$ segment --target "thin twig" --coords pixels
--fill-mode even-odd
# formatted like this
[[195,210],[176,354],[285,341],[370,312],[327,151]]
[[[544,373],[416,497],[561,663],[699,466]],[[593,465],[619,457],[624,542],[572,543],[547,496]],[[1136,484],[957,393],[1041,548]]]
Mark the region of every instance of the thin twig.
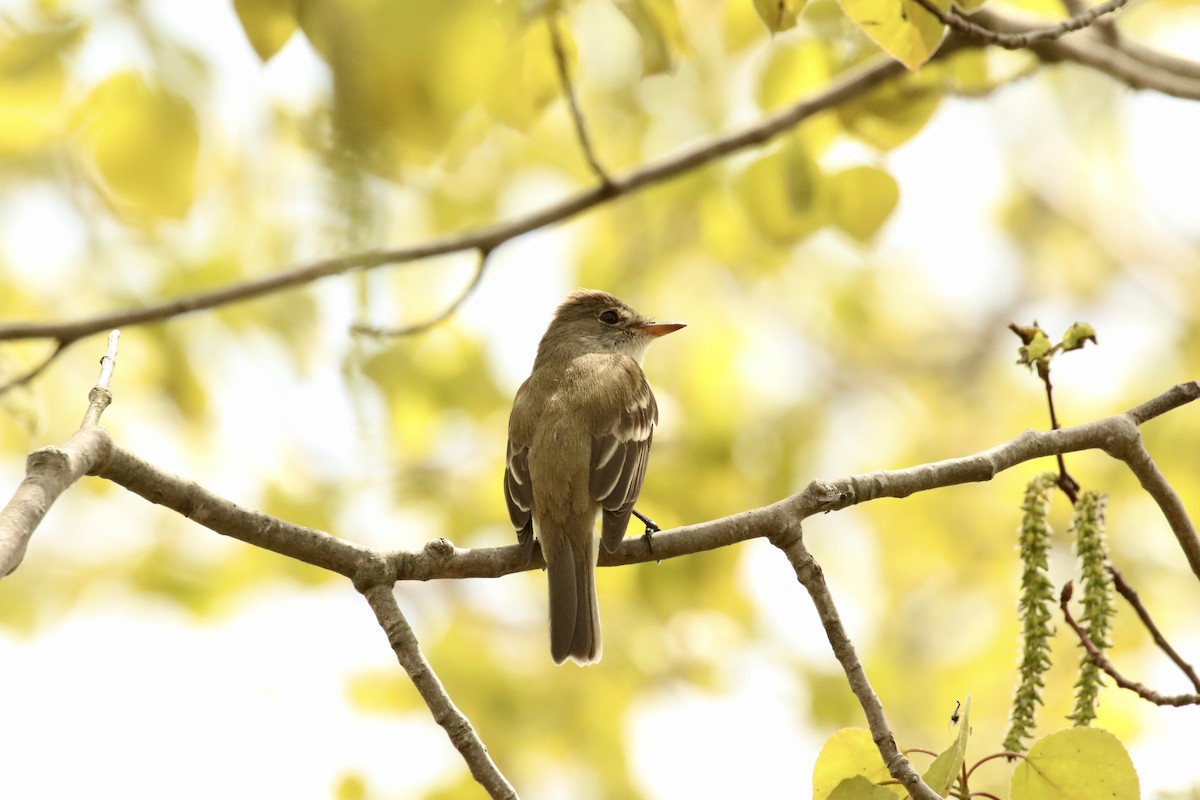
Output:
[[917,800],[938,800],[938,794],[927,785],[898,747],[887,721],[883,706],[873,688],[840,619],[836,606],[819,564],[804,545],[802,532],[799,523],[794,523],[771,535],[770,539],[787,557],[794,570],[798,580],[808,592],[823,626],[832,650],[842,667],[849,685],[865,714],[873,739],[890,774]]
[[1067,34],[1090,26],[1098,19],[1127,5],[1130,0],[1111,0],[1070,17],[1055,25],[1041,28],[1028,29],[1018,33],[1001,32],[975,23],[965,18],[955,10],[945,11],[932,0],[916,0],[916,2],[950,28],[962,34],[987,44],[1013,50],[1027,48],[1036,43],[1056,40]]
[[[1045,63],[1069,62],[1090,68],[1107,75],[1135,89],[1151,90],[1182,99],[1200,100],[1200,64],[1157,52],[1122,36],[1116,45],[1088,37],[1072,37],[1063,39],[1037,41],[1029,49]],[[1007,16],[983,8],[974,12],[971,17],[986,29],[1001,33],[1022,34],[1030,29]]]
[[410,336],[423,333],[443,322],[455,313],[472,294],[479,284],[486,268],[489,251],[481,249],[474,273],[470,282],[449,306],[433,318],[422,322],[396,328],[387,328],[358,323],[351,326],[351,333],[380,338]]
[[567,56],[558,22],[557,12],[548,12],[546,18],[555,62],[561,86],[583,154],[590,168],[604,186],[612,185],[612,181],[596,157],[570,74]]
[[112,402],[112,396],[110,385],[116,362],[116,358],[120,334],[119,330],[112,330],[109,335],[106,354],[100,360],[101,370],[96,383],[89,394],[89,406],[80,427],[87,428],[98,424],[102,414]]
[[424,656],[414,633],[398,605],[390,585],[377,585],[368,588],[363,592],[399,661],[428,707],[435,721],[443,728],[466,763],[476,781],[494,798],[515,800],[518,796],[514,788],[496,766],[481,739],[468,719],[454,704],[428,661]]
[[[1060,453],[1056,457],[1059,473],[1056,485],[1065,494],[1073,507],[1077,502],[1080,485],[1067,471],[1064,456]],[[1039,375],[1043,381],[1047,400],[1052,429],[1057,430],[1061,428],[1056,412],[1053,395],[1053,389],[1050,374],[1049,364],[1039,367]]]
[[1156,644],[1179,668],[1188,678],[1200,694],[1200,677],[1190,663],[1184,660],[1162,634],[1143,605],[1137,592],[1125,580],[1122,575],[1117,569],[1110,566],[1109,571],[1115,588],[1133,608],[1144,626],[1151,635]]
[[57,359],[75,339],[67,340],[56,338],[54,349],[39,363],[26,372],[7,381],[0,385],[0,395],[14,388],[28,384],[37,377]]
[[1149,688],[1138,682],[1129,680],[1119,673],[1102,651],[1097,648],[1086,632],[1073,618],[1068,606],[1073,590],[1072,582],[1068,581],[1064,586],[1060,598],[1060,608],[1068,625],[1073,629],[1092,661],[1114,680],[1119,687],[1132,691],[1149,702],[1162,706],[1177,706],[1200,705],[1200,693],[1193,694],[1165,695]]

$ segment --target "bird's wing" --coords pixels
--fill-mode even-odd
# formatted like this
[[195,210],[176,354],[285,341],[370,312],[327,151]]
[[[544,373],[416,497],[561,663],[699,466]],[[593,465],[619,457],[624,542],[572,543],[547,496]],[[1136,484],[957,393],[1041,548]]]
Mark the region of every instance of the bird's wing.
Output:
[[510,438],[507,448],[506,465],[504,478],[505,498],[510,519],[517,534],[519,543],[528,547],[532,546],[532,522],[531,511],[533,499],[531,482],[528,464],[528,446],[515,444]]
[[538,410],[530,407],[529,380],[518,389],[510,415],[504,481],[505,497],[510,519],[520,542],[530,554],[533,546],[533,524],[531,512],[533,504],[533,491],[529,467],[530,419],[536,419]]
[[620,371],[620,380],[626,384],[616,396],[628,399],[616,409],[611,423],[593,436],[591,457],[590,486],[592,497],[602,505],[602,542],[608,551],[614,551],[623,539],[628,522],[644,480],[654,427],[658,420],[658,411],[655,399],[639,367],[630,359],[629,368]]

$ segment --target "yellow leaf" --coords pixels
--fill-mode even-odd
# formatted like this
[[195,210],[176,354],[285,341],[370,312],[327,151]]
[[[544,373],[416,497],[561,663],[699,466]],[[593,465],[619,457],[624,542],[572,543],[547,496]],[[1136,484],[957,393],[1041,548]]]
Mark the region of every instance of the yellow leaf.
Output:
[[68,23],[37,31],[10,36],[0,47],[0,154],[17,155],[36,150],[57,135],[62,120],[61,101],[66,83],[66,71],[62,60],[64,55],[83,38],[86,28],[80,23]]
[[908,140],[921,130],[936,110],[942,98],[939,73],[931,67],[917,76],[910,76],[905,80],[888,82],[838,107],[837,116],[851,133],[878,148],[886,150],[896,147]]
[[85,151],[102,186],[124,211],[138,214],[179,218],[186,214],[193,200],[195,171],[199,144],[196,116],[187,101],[158,86],[147,85],[139,75],[129,72],[115,75],[96,87],[84,102],[80,116]]
[[676,52],[683,52],[687,49],[674,0],[616,0],[616,6],[634,26],[642,43],[643,75],[654,75],[674,71]]
[[899,187],[894,178],[884,170],[868,166],[859,166],[842,171],[831,176],[828,182],[831,199],[832,223],[859,242],[868,242],[878,231],[894,210],[899,198]]
[[[758,85],[757,100],[761,108],[770,111],[792,103],[828,84],[833,68],[833,54],[830,46],[825,40],[814,38],[787,41],[783,40],[772,43],[771,52]],[[829,114],[822,114],[808,120],[796,132],[812,151],[819,153],[827,149],[841,133],[837,118]]]
[[234,0],[234,7],[244,30],[252,46],[261,59],[265,62],[275,55],[287,42],[298,27],[296,15],[296,0]]
[[795,26],[798,15],[806,3],[806,0],[754,0],[754,8],[763,22],[772,33],[776,33],[787,30]]
[[818,39],[803,39],[774,45],[762,75],[757,94],[759,105],[765,110],[769,111],[794,103],[806,94],[828,83],[832,70],[832,53],[828,44]]
[[787,244],[809,235],[829,222],[829,201],[825,176],[799,140],[793,137],[783,146],[769,152],[748,167],[737,180],[737,188],[752,222],[760,232],[779,243]]
[[[926,62],[941,42],[946,28],[939,20],[913,0],[839,0],[843,10],[852,21],[883,49],[914,72]],[[950,0],[933,0],[939,7],[947,11],[950,6]]]
[[[826,800],[845,779],[860,775],[875,784],[891,778],[869,731],[856,728],[846,728],[835,733],[825,742],[814,766],[812,797],[816,800]],[[906,796],[901,787],[887,787],[896,796]]]
[[[482,98],[483,106],[492,117],[518,130],[527,131],[543,110],[562,93],[546,21],[542,19],[525,27],[504,54],[501,63],[492,71],[493,87]],[[562,20],[558,25],[570,73],[574,75],[575,46],[569,26]]]
[[335,122],[343,143],[368,156],[371,170],[396,178],[403,164],[431,162],[443,153],[447,142],[456,134],[466,113],[475,108],[494,84],[494,71],[512,42],[513,8],[499,6],[492,0],[462,0],[452,3],[415,2],[408,0],[298,0],[298,18],[302,31],[332,70]]

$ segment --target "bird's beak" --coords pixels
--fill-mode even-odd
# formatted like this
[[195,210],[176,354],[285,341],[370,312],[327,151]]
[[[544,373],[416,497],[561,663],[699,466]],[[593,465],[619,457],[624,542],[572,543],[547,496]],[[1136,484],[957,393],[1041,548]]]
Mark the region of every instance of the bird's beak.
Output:
[[686,327],[686,323],[665,323],[651,322],[651,323],[633,328],[640,333],[655,338],[660,337]]

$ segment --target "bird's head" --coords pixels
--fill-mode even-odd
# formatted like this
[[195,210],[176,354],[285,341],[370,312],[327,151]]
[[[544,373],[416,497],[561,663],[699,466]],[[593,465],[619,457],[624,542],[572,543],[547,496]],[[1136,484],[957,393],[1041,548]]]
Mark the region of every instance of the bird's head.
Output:
[[657,338],[685,327],[684,323],[660,323],[642,315],[613,295],[602,291],[580,289],[569,294],[559,306],[539,348],[539,358],[550,348],[564,348],[573,353],[612,352],[624,353],[640,363],[649,344]]

